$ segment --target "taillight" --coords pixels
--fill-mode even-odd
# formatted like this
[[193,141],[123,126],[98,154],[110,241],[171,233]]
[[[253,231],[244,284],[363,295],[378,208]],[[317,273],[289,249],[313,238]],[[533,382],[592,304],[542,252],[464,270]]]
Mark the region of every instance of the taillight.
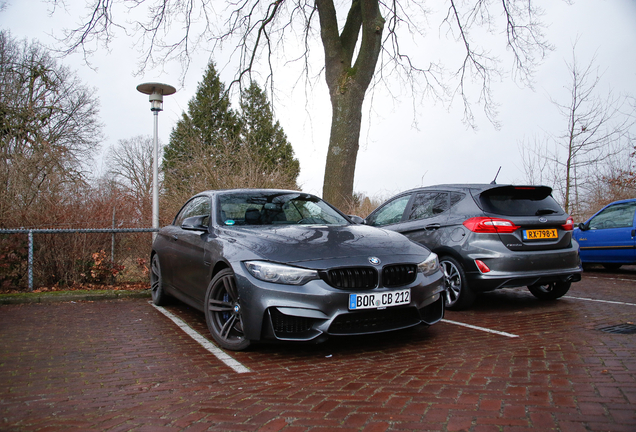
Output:
[[512,233],[520,227],[515,225],[512,221],[504,219],[487,217],[474,217],[464,221],[463,225],[471,231],[477,233]]
[[568,217],[567,221],[566,222],[562,227],[565,231],[573,231],[574,227],[574,222],[572,217]]

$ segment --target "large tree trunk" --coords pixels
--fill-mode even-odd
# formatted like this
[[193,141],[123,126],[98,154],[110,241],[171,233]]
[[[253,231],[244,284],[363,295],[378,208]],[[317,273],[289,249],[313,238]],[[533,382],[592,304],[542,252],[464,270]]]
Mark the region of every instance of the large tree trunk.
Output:
[[[342,210],[346,210],[352,200],[354,175],[359,143],[362,109],[365,93],[373,76],[381,47],[381,42],[384,20],[380,14],[378,0],[353,0],[344,28],[339,35],[335,8],[332,0],[316,0],[321,26],[321,36],[325,53],[326,78],[332,103],[332,125],[323,186],[323,198]],[[361,32],[362,38],[355,64],[352,65],[353,54]]]
[[359,146],[359,139],[361,124],[361,114],[364,92],[349,90],[343,94],[337,93],[331,95],[332,111],[332,120],[329,147],[326,162],[323,190],[323,198],[332,203],[342,210],[346,210],[352,198],[355,168]]

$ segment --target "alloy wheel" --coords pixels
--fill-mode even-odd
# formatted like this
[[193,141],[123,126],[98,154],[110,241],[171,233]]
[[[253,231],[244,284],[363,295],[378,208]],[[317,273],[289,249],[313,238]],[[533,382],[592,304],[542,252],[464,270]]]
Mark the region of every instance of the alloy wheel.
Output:
[[442,268],[445,278],[446,294],[446,306],[453,306],[457,301],[461,293],[462,279],[461,275],[457,267],[452,262],[448,261],[442,261],[440,264]]
[[206,298],[206,320],[210,331],[215,340],[224,348],[234,350],[241,350],[247,348],[251,342],[245,336],[241,305],[234,275],[230,270],[222,270],[213,280],[210,284]]
[[150,276],[151,288],[151,294],[154,305],[160,306],[164,305],[168,303],[168,297],[163,286],[163,282],[159,257],[156,253],[152,258],[151,263],[151,272]]

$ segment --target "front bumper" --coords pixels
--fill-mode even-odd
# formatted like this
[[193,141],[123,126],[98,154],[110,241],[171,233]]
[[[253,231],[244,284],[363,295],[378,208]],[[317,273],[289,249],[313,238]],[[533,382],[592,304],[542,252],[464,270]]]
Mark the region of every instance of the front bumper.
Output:
[[378,309],[369,309],[352,311],[348,310],[349,294],[373,292],[379,294],[395,291],[396,288],[377,288],[370,290],[348,290],[331,287],[323,280],[313,280],[301,286],[284,285],[264,282],[254,278],[242,266],[234,269],[240,298],[245,334],[248,339],[255,340],[270,339],[292,341],[303,341],[322,340],[325,336],[338,335],[355,335],[386,332],[415,326],[423,323],[431,325],[441,320],[444,314],[444,285],[441,270],[429,276],[418,274],[414,282],[398,289],[411,288],[411,300],[409,304]]

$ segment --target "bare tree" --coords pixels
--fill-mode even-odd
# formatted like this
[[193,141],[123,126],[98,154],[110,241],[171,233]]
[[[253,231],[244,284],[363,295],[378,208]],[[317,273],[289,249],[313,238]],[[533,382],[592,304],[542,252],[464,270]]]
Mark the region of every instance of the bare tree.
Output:
[[602,207],[614,201],[636,197],[636,155],[633,151],[630,156],[626,151],[608,158],[590,170],[591,179],[587,182],[585,192],[585,197],[579,201],[580,213],[580,220],[586,220]]
[[111,148],[106,157],[109,168],[108,173],[123,192],[131,198],[139,212],[139,217],[150,225],[151,221],[152,192],[153,184],[153,138],[149,136],[136,136],[132,138],[120,140],[117,145]]
[[538,184],[557,185],[561,184],[562,179],[558,170],[553,169],[553,161],[558,157],[554,154],[555,149],[546,146],[544,137],[535,136],[530,139],[524,141],[519,147],[526,181],[530,184]]
[[632,135],[635,122],[634,107],[629,104],[630,98],[626,96],[615,96],[610,90],[604,96],[599,88],[601,77],[593,59],[584,67],[576,58],[576,44],[573,49],[571,62],[566,62],[569,73],[569,83],[566,88],[569,96],[567,101],[552,100],[564,121],[564,131],[557,135],[548,135],[541,141],[536,141],[532,147],[524,142],[522,151],[526,173],[531,180],[548,179],[554,181],[554,186],[561,197],[563,206],[567,212],[577,216],[581,213],[583,205],[580,195],[594,188],[599,180],[599,173],[604,171],[605,163],[609,166],[614,156],[621,154],[627,155],[632,144]]
[[[359,142],[363,103],[368,89],[374,83],[392,83],[398,76],[406,80],[413,90],[438,97],[457,96],[464,102],[464,118],[469,123],[473,122],[471,89],[477,82],[477,100],[492,120],[496,112],[490,91],[491,80],[502,74],[497,56],[489,51],[493,38],[507,47],[512,57],[515,75],[527,83],[531,78],[533,68],[549,47],[544,41],[539,20],[541,13],[531,0],[475,0],[467,1],[447,0],[443,3],[439,31],[440,36],[453,40],[463,54],[450,65],[453,85],[447,85],[444,65],[433,59],[420,66],[402,49],[400,41],[417,36],[421,47],[430,46],[427,31],[433,26],[425,20],[431,15],[422,2],[408,1],[353,0],[344,2],[329,0],[248,0],[222,3],[210,0],[175,2],[168,0],[141,0],[130,2],[111,0],[92,0],[82,25],[66,33],[65,52],[82,51],[86,57],[101,43],[111,41],[118,28],[137,30],[143,50],[141,67],[152,66],[172,59],[180,61],[186,69],[201,44],[209,43],[210,50],[229,43],[234,47],[239,62],[234,83],[251,80],[261,58],[268,69],[267,80],[273,90],[273,59],[290,51],[289,61],[299,61],[304,64],[305,76],[309,80],[313,39],[319,35],[324,55],[324,74],[329,90],[332,107],[331,132],[323,188],[323,197],[340,207],[351,200]],[[116,8],[142,9],[143,4],[146,19],[127,23],[118,19],[125,15]],[[479,44],[484,33],[492,37]],[[182,28],[181,32],[169,32],[176,27]],[[300,53],[292,49],[301,45]],[[48,0],[55,4],[62,0]]]
[[68,188],[85,180],[83,165],[97,148],[101,135],[101,127],[97,119],[97,103],[92,91],[81,84],[74,73],[64,66],[58,65],[39,44],[13,40],[7,31],[0,32],[0,224],[32,224],[34,214],[41,220],[44,213],[42,209],[52,202],[63,202],[67,197]]

